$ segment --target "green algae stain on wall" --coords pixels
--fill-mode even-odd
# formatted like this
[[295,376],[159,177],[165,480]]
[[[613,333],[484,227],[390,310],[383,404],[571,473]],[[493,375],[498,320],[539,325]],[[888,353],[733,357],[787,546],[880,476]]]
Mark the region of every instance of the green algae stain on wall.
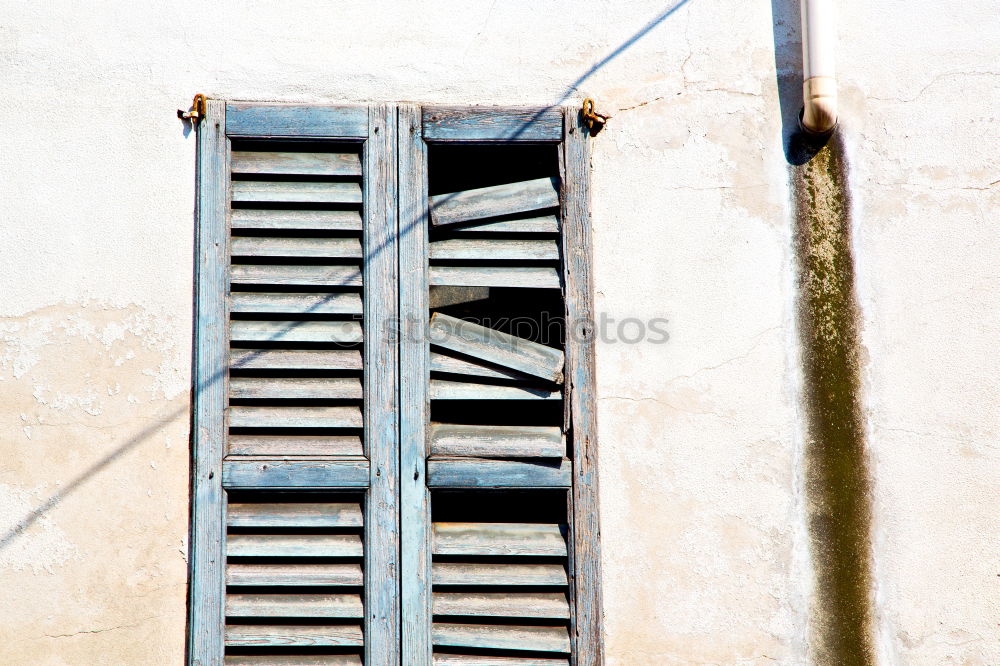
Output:
[[808,160],[792,168],[796,212],[795,247],[798,263],[799,316],[805,393],[804,403],[808,424],[804,458],[808,532],[815,577],[814,597],[810,609],[810,651],[814,664],[845,666],[874,664],[870,537],[871,501],[860,393],[859,312],[854,290],[854,264],[852,255],[850,207],[847,167],[839,132]]

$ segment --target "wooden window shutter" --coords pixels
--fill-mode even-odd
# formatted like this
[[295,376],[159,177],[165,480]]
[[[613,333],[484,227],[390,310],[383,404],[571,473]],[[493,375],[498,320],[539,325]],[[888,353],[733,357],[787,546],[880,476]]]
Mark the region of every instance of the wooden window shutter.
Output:
[[593,308],[591,287],[586,134],[574,109],[422,108],[404,105],[399,111],[400,313],[403,325],[400,347],[400,464],[402,637],[404,664],[602,664],[597,542],[596,430],[593,401]]
[[199,130],[197,304],[189,662],[202,665],[297,664],[399,664],[397,349],[391,335],[397,307],[396,188],[396,107],[322,107],[208,102],[207,116]]

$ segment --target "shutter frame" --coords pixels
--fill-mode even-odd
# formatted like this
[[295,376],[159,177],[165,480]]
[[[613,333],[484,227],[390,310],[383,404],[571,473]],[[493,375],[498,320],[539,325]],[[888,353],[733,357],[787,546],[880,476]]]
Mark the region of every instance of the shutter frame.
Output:
[[223,594],[225,559],[225,497],[222,485],[222,460],[225,443],[225,411],[227,390],[228,340],[228,318],[226,305],[228,257],[227,227],[228,191],[228,144],[224,102],[209,100],[206,105],[206,116],[197,132],[197,248],[195,269],[197,278],[197,323],[195,335],[194,392],[194,416],[192,424],[192,491],[190,551],[189,661],[197,666],[218,666],[222,665],[224,614]]

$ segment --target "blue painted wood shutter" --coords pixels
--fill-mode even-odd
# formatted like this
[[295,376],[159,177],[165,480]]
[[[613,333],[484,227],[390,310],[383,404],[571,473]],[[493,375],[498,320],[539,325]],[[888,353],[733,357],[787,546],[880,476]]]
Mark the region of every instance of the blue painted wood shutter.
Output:
[[[592,409],[593,361],[586,139],[574,112],[557,109],[422,109],[416,106],[326,107],[211,102],[199,133],[198,311],[193,483],[190,663],[202,664],[372,664],[601,663],[594,422]],[[446,303],[462,301],[462,289],[545,292],[574,332],[548,346],[471,324]],[[481,187],[440,192],[430,184],[433,150],[443,146],[546,147],[556,158],[542,175],[513,166],[505,177],[487,176]],[[547,418],[524,419],[459,418],[437,405],[470,403],[508,411],[544,402]],[[502,304],[488,314],[506,317]]]
[[[586,139],[574,109],[421,108],[400,107],[400,312],[404,326],[400,349],[402,638],[405,664],[601,664],[600,587],[597,564],[596,429],[593,412],[593,342]],[[545,339],[540,329],[522,335],[509,322],[520,315],[523,323],[543,325],[539,310],[550,311],[563,322],[561,339]]]
[[194,452],[190,661],[196,664],[388,664],[399,662],[396,353],[390,334],[396,310],[395,110],[392,106],[324,107],[210,103],[199,133],[198,309]]

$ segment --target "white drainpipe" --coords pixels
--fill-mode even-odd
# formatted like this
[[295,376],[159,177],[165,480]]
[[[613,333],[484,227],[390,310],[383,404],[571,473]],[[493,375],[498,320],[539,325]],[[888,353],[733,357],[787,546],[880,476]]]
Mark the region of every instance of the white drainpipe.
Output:
[[836,43],[836,29],[834,0],[801,0],[802,45],[803,51],[803,97],[804,105],[800,123],[807,132],[822,134],[832,131],[837,123],[837,89],[834,50]]

